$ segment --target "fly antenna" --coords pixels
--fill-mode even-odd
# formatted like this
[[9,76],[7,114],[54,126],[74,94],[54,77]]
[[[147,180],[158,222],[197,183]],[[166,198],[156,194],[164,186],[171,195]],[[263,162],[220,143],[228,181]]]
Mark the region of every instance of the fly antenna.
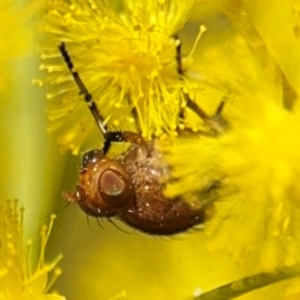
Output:
[[97,125],[106,140],[107,136],[108,137],[109,130],[105,124],[103,116],[100,113],[92,96],[88,91],[81,78],[77,71],[76,72],[70,56],[66,48],[66,46],[64,42],[62,42],[58,47],[59,50],[70,72],[73,77],[75,82],[79,88],[80,92],[84,97],[86,103],[92,114],[93,115]]
[[79,74],[75,69],[70,56],[67,50],[64,41],[58,47],[59,50],[72,76],[80,91],[80,92],[84,97],[86,103],[95,120],[98,127],[104,138],[103,154],[107,153],[110,147],[113,142],[121,142],[125,140],[123,132],[119,131],[110,131],[106,125],[103,117],[99,111],[93,98],[84,84]]

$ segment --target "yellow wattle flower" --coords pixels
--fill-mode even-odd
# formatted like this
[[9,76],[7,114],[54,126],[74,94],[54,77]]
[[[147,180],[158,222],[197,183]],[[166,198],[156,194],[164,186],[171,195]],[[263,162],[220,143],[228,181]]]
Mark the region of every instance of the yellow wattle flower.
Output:
[[[215,99],[226,100],[222,116],[228,123],[222,134],[215,138],[196,135],[176,138],[173,147],[161,145],[172,167],[174,177],[178,179],[168,187],[167,194],[171,197],[197,192],[214,181],[220,184],[214,204],[216,210],[215,215],[206,227],[206,231],[211,237],[211,247],[234,256],[238,263],[244,262],[253,267],[252,271],[271,270],[300,261],[300,189],[298,184],[300,173],[299,137],[300,133],[299,97],[300,75],[300,50],[299,37],[295,31],[295,1],[286,7],[281,0],[269,6],[267,11],[261,9],[264,5],[256,1],[235,1],[237,5],[233,5],[232,1],[217,1],[212,9],[208,1],[200,1],[210,8],[215,19],[223,22],[222,40],[215,44],[216,37],[220,34],[212,25],[207,27],[206,44],[201,46],[203,50],[202,56],[198,55],[197,68],[203,79],[203,91],[197,94],[197,102],[213,111]],[[283,16],[282,6],[285,7]],[[189,158],[193,158],[192,164]],[[205,202],[205,198],[199,200]]]
[[[48,228],[46,226],[42,227],[41,234],[40,255],[34,272],[31,265],[32,261],[30,250],[31,241],[28,241],[26,247],[23,238],[23,230],[22,226],[24,209],[18,209],[17,201],[12,202],[8,201],[2,202],[0,204],[1,219],[0,217],[0,243],[1,247],[0,252],[0,299],[11,300],[21,299],[28,300],[62,300],[66,298],[54,293],[48,293],[51,286],[61,272],[56,266],[62,257],[60,254],[51,264],[46,264],[44,259],[45,249],[53,224],[54,216],[52,216]],[[51,278],[47,277],[52,273]]]
[[194,4],[193,0],[184,1],[156,0],[135,1],[127,0],[121,0],[119,9],[115,9],[106,1],[85,1],[73,0],[66,1],[48,0],[44,15],[45,23],[44,27],[45,37],[42,57],[46,62],[40,66],[42,70],[47,70],[49,74],[40,84],[50,84],[54,86],[47,96],[49,100],[47,112],[49,119],[53,122],[50,126],[50,130],[61,128],[62,134],[58,140],[60,144],[70,149],[76,154],[95,128],[94,122],[84,102],[77,97],[79,92],[57,49],[57,45],[64,41],[74,64],[87,88],[93,96],[99,109],[110,126],[120,129],[129,129],[141,132],[146,139],[163,133],[176,134],[176,129],[179,124],[180,107],[184,102],[181,91],[187,84],[179,78],[175,59],[177,42],[172,36],[182,28],[187,19]]

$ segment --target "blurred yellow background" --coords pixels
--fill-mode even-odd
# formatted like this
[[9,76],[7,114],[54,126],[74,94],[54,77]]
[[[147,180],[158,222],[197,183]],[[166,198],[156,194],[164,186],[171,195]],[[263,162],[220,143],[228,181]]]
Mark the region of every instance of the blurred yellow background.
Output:
[[[53,213],[57,215],[47,248],[46,257],[51,261],[58,253],[62,253],[64,257],[60,264],[63,273],[52,288],[71,300],[104,300],[108,299],[153,300],[188,299],[197,290],[206,291],[247,275],[251,275],[251,270],[238,265],[235,259],[228,257],[221,253],[209,252],[206,247],[207,237],[200,229],[172,237],[157,237],[145,235],[123,225],[116,221],[125,233],[107,221],[100,221],[101,226],[93,219],[88,217],[75,205],[67,206],[61,195],[62,191],[72,191],[77,179],[77,167],[81,160],[80,156],[73,156],[69,153],[62,153],[56,143],[56,136],[48,134],[46,130],[48,121],[45,113],[46,89],[32,84],[32,80],[42,76],[39,70],[40,60],[39,42],[40,38],[39,25],[38,11],[35,15],[28,13],[28,18],[16,18],[22,21],[18,25],[27,30],[25,43],[21,43],[22,31],[16,37],[17,41],[16,46],[23,50],[11,56],[10,46],[2,45],[3,53],[1,63],[3,71],[3,79],[1,83],[0,122],[1,179],[0,188],[2,199],[19,199],[20,205],[25,207],[25,218],[24,222],[25,238],[34,237],[35,252],[38,247],[38,237],[41,224],[48,223],[49,216]],[[277,296],[276,286],[248,295],[240,299],[276,299],[270,297],[272,289]],[[21,3],[16,1],[14,10],[18,13],[32,3]],[[9,28],[3,34],[5,39],[9,38],[11,32]],[[126,291],[126,296],[119,294]],[[230,235],[227,243],[231,243]]]

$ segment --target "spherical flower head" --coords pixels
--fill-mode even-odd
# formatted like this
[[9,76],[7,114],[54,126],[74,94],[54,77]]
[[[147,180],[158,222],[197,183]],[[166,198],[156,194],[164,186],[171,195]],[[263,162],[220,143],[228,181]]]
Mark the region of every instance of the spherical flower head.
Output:
[[[270,11],[262,11],[261,6],[255,1],[235,6],[229,1],[220,1],[217,14],[217,21],[223,22],[222,40],[215,44],[216,36],[221,34],[208,26],[207,35],[207,42],[199,67],[207,84],[197,99],[200,103],[212,103],[218,98],[226,102],[221,116],[227,122],[222,133],[214,136],[207,136],[199,134],[179,135],[172,146],[162,147],[172,167],[175,180],[167,189],[166,193],[170,197],[192,193],[196,194],[218,181],[219,187],[213,191],[218,195],[212,200],[215,207],[215,215],[204,228],[211,238],[210,248],[232,255],[240,265],[244,263],[253,270],[272,270],[283,265],[289,265],[300,261],[300,236],[299,232],[300,220],[300,191],[298,182],[300,171],[299,143],[300,126],[299,103],[300,53],[298,36],[295,32],[295,11],[292,5],[282,13],[280,0],[270,7]],[[198,201],[206,203],[207,199],[199,197]],[[280,39],[276,35],[280,31]],[[213,36],[208,36],[211,31]]]
[[[53,293],[48,293],[52,284],[61,272],[59,269],[55,268],[58,262],[63,257],[59,256],[50,264],[45,264],[44,257],[46,244],[53,224],[54,216],[52,216],[48,229],[45,225],[41,231],[41,246],[39,259],[35,270],[32,273],[31,266],[30,248],[31,242],[27,241],[27,246],[25,248],[22,231],[23,208],[18,211],[17,201],[12,202],[8,201],[0,203],[0,210],[1,214],[0,225],[0,245],[1,243],[0,258],[1,267],[0,270],[0,299],[12,300],[19,299],[44,300],[48,299],[57,300],[62,300],[66,298]],[[48,276],[50,272],[54,272],[50,281]]]
[[174,133],[179,121],[180,106],[183,102],[181,91],[185,84],[178,76],[175,56],[178,42],[173,36],[185,23],[193,6],[194,1],[147,0],[139,1],[122,0],[119,10],[112,8],[108,1],[84,1],[75,0],[71,1],[49,0],[44,14],[45,24],[44,28],[45,34],[42,57],[45,61],[40,68],[48,71],[49,75],[41,84],[46,83],[54,86],[53,90],[47,96],[49,100],[47,112],[49,119],[54,122],[50,126],[50,130],[62,127],[62,134],[59,139],[59,143],[70,149],[76,154],[84,141],[88,138],[95,125],[85,103],[78,96],[79,91],[68,71],[56,47],[62,42],[65,43],[74,65],[84,83],[96,102],[98,108],[110,126],[114,126],[119,129],[129,129],[141,132],[146,139],[156,135],[160,135],[164,132],[169,134]]

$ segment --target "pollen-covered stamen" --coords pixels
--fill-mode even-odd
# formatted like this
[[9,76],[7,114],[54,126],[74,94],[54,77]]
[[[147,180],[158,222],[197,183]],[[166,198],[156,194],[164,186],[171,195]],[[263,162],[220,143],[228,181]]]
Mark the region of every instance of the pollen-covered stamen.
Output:
[[[176,50],[176,56],[177,72],[180,78],[183,79],[184,71],[183,60],[181,48],[181,41],[178,35],[174,35]],[[203,24],[199,27],[199,31],[194,42],[191,50],[189,54],[185,57],[184,56],[184,61],[188,63],[186,64],[190,64],[194,53],[202,36],[205,31],[206,33],[206,28]]]
[[[32,253],[32,239],[24,241],[23,228],[24,208],[18,208],[18,200],[12,201],[0,201],[0,209],[1,213],[0,226],[0,243],[1,247],[0,256],[0,263],[1,267],[0,276],[0,294],[2,299],[29,299],[34,296],[37,299],[50,298],[54,300],[60,300],[64,298],[56,294],[52,294],[49,290],[56,279],[62,272],[57,267],[58,262],[62,259],[62,255],[57,256],[50,262],[46,263],[45,258],[46,248],[53,225],[55,215],[51,215],[49,225],[43,226],[40,232],[40,250],[37,257],[33,260]],[[37,261],[34,268],[31,261]]]
[[207,29],[206,26],[202,25],[200,25],[198,33],[195,40],[192,48],[190,52],[185,59],[187,60],[185,61],[187,61],[191,60],[197,47],[200,40],[204,32],[206,32]]
[[[222,100],[216,110],[215,115],[210,116],[194,101],[190,97],[185,89],[181,87],[181,91],[185,100],[185,105],[195,112],[204,122],[214,134],[218,134],[223,132],[226,122],[221,118],[221,114],[225,104],[225,100]],[[177,72],[179,76],[180,80],[185,81],[184,74],[184,69],[182,60],[183,60],[182,56],[181,41],[177,35],[175,35],[176,55]],[[190,60],[193,54],[202,35],[206,30],[206,26],[200,25],[199,32],[191,51],[186,60]],[[203,132],[204,135],[208,133]]]

